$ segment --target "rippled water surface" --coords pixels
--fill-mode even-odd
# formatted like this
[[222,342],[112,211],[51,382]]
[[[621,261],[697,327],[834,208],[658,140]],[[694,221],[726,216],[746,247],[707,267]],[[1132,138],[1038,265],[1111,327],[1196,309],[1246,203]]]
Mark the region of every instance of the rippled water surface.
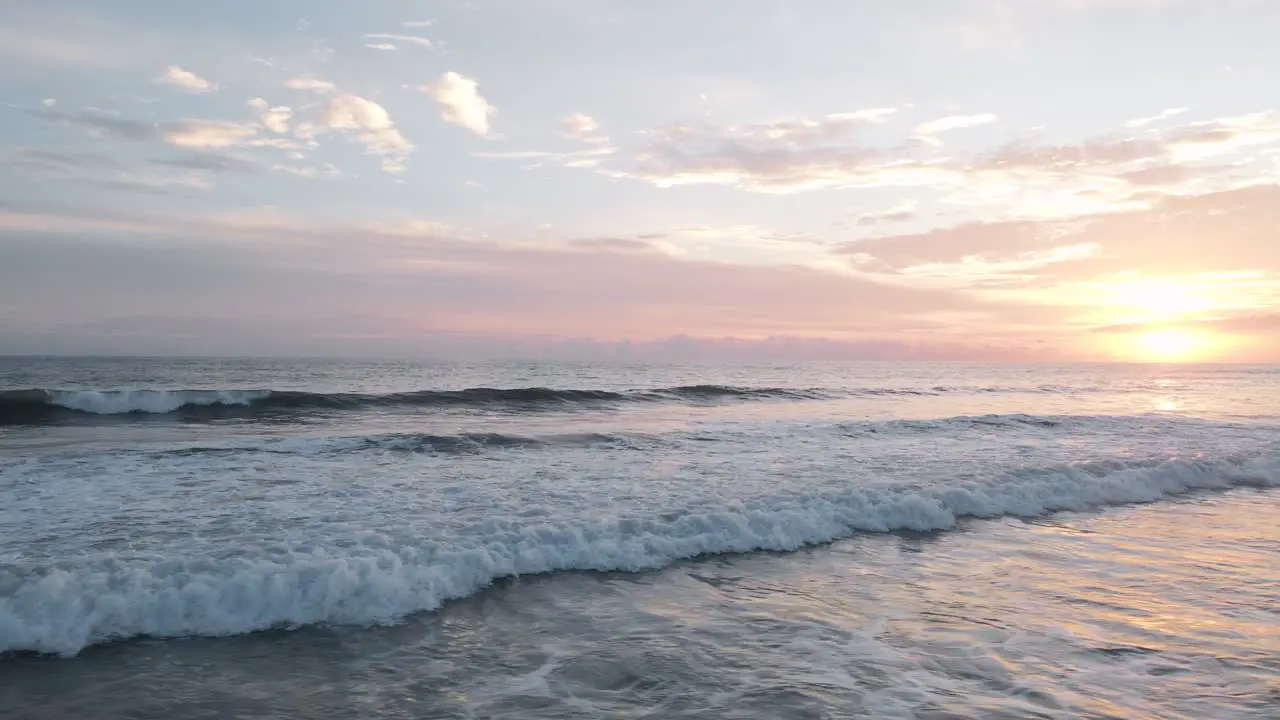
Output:
[[1268,368],[867,365],[734,368],[225,361],[7,359],[0,369],[0,717],[32,717],[507,717],[1266,718],[1280,705],[1280,577],[1280,374]]

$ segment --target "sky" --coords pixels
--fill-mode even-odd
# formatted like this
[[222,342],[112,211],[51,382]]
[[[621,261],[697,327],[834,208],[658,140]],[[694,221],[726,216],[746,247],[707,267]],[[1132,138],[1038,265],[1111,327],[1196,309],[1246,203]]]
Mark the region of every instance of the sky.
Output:
[[408,356],[671,360],[1280,361],[1280,42],[1280,4],[1271,0],[456,0],[305,1],[10,0],[0,5],[0,354]]

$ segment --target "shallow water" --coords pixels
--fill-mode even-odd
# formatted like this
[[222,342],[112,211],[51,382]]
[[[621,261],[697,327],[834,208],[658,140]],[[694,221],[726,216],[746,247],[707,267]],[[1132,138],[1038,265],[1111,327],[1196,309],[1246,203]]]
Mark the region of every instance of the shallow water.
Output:
[[[16,390],[281,390],[369,395],[476,388],[546,388],[620,394],[600,401],[395,403],[268,412],[252,405],[156,407],[156,395],[106,398],[101,413],[141,401],[151,413],[102,414],[64,408],[0,426],[0,649],[0,712],[6,717],[982,717],[1268,717],[1280,703],[1280,469],[1275,372],[1256,368],[1070,368],[825,366],[792,368],[334,365],[202,362],[10,361],[0,367],[0,392]],[[706,392],[706,385],[770,393]]]

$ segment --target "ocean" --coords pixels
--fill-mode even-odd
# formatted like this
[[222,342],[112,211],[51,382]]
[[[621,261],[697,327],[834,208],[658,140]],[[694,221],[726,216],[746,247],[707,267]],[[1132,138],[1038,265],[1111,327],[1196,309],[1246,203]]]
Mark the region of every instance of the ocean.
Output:
[[923,718],[1280,718],[1280,369],[1267,367],[1122,365],[1048,366],[856,363],[758,366],[133,359],[0,358],[0,718]]

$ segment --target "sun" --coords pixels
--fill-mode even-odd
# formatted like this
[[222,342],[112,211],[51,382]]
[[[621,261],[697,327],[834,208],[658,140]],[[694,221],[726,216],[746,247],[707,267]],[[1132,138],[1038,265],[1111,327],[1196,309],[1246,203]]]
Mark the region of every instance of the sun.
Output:
[[1200,349],[1203,340],[1188,331],[1179,329],[1161,329],[1143,333],[1136,337],[1139,354],[1145,359],[1160,362],[1178,362],[1186,360]]

